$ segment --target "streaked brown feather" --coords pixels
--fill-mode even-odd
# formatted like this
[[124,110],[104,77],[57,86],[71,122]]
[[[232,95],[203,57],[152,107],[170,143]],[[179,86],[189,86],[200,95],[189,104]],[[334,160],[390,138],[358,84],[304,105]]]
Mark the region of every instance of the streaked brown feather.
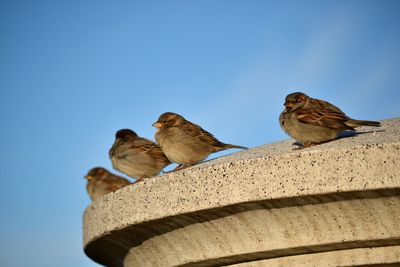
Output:
[[332,129],[346,129],[353,130],[355,129],[345,124],[345,122],[349,119],[344,113],[329,109],[300,109],[295,112],[297,119],[301,122]]
[[106,188],[112,192],[113,192],[125,186],[132,184],[132,183],[124,179],[120,179],[118,180],[114,180],[111,182],[107,184]]
[[209,144],[213,146],[222,147],[225,145],[217,139],[209,132],[200,127],[199,125],[187,121],[182,125],[182,129],[189,135],[196,138],[200,141]]

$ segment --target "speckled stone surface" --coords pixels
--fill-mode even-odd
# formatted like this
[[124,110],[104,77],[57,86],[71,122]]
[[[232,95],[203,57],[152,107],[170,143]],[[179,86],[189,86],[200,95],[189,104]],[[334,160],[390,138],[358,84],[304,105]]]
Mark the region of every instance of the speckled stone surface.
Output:
[[281,258],[257,261],[253,262],[230,265],[236,267],[263,267],[267,266],[280,267],[296,266],[303,267],[319,267],[360,266],[398,266],[398,261],[400,257],[400,246],[388,246],[386,247],[365,248],[357,249],[340,250],[329,252],[317,253],[298,255]]
[[[312,252],[326,253],[331,250],[400,245],[399,207],[400,185],[400,119],[384,120],[381,128],[359,128],[360,134],[302,150],[293,151],[292,140],[262,146],[209,161],[179,172],[168,174],[129,186],[110,194],[91,204],[86,210],[84,216],[84,244],[86,254],[94,260],[109,266],[200,266],[214,266],[269,259],[276,257],[285,258]],[[300,232],[303,228],[311,239],[299,238],[289,230],[293,228]],[[276,228],[268,228],[269,223],[274,223]],[[360,216],[354,217],[353,213],[360,211]],[[218,243],[206,239],[220,239]]]

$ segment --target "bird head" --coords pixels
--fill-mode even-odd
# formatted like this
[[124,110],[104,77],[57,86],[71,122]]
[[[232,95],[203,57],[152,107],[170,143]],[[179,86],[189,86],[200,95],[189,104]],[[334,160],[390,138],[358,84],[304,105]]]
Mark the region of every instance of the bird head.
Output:
[[152,126],[153,126],[159,129],[167,127],[175,126],[184,124],[186,120],[180,115],[175,113],[169,112],[165,112],[167,113],[163,113],[158,119]]
[[84,178],[90,181],[93,179],[97,179],[103,177],[106,173],[107,175],[107,170],[101,167],[94,167],[96,168],[92,168]]
[[129,129],[121,129],[116,132],[115,137],[117,139],[121,139],[127,137],[137,137],[137,134],[133,131]]
[[286,109],[288,112],[293,111],[299,108],[304,106],[310,98],[306,94],[299,92],[294,92],[296,93],[292,93],[286,96],[284,105],[286,108]]

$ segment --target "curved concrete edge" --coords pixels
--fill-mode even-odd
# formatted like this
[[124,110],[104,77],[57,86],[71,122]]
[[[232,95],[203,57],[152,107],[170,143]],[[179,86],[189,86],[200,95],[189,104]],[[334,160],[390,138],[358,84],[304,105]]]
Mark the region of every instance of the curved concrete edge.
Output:
[[380,266],[384,265],[385,266],[398,266],[400,259],[400,246],[386,246],[388,247],[363,248],[317,253],[313,253],[302,255],[298,255],[272,259],[229,265],[232,267],[259,267],[272,266],[276,267],[297,266],[317,267],[321,266],[328,267],[353,266],[369,266],[373,265]]
[[379,196],[399,195],[400,131],[400,119],[383,121],[382,131],[365,133],[354,137],[346,138],[308,149],[292,151],[291,140],[248,150],[204,163],[183,171],[148,180],[142,183],[126,187],[95,202],[86,209],[84,217],[84,241],[86,254],[96,261],[111,266],[122,266],[123,259],[131,247],[137,246],[148,239],[195,223],[216,219],[240,212],[260,207],[269,209],[279,207],[305,205],[312,203],[321,203],[345,199],[368,198]]
[[342,250],[351,248],[370,247],[400,244],[400,196],[372,199],[361,199],[275,209],[262,209],[242,212],[206,222],[193,224],[149,239],[139,246],[132,248],[125,259],[124,266],[219,266],[233,264],[240,262],[280,257],[315,252]]

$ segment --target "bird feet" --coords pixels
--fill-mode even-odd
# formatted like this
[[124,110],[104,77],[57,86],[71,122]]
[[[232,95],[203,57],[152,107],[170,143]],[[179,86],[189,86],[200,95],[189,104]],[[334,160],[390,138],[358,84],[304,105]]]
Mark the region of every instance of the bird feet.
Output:
[[299,150],[307,148],[313,146],[320,144],[318,143],[308,143],[304,144],[300,146],[294,148],[291,150]]
[[138,179],[133,183],[138,183],[143,181],[144,179],[144,177],[142,177]]
[[189,167],[195,165],[193,164],[181,164],[179,165],[172,170],[171,171],[163,172],[166,173],[170,173],[185,169]]

